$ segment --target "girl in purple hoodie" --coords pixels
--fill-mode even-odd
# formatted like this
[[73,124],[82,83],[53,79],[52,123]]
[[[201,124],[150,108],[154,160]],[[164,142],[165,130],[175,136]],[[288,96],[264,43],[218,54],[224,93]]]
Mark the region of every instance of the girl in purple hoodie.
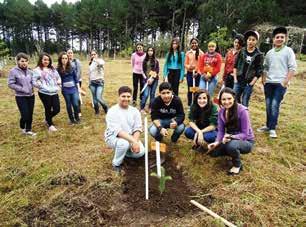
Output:
[[[144,51],[143,50],[143,44],[141,43],[137,43],[136,46],[136,52],[133,53],[131,57],[131,62],[133,73],[133,105],[136,106],[137,95],[138,91],[138,82],[140,85],[140,92],[143,88],[144,84],[144,78],[145,78],[143,70],[143,62],[145,58],[146,55]],[[140,93],[140,102],[142,98],[141,92]]]
[[222,89],[220,93],[219,98],[221,104],[221,108],[218,114],[218,129],[217,138],[215,142],[208,145],[211,156],[215,157],[220,156],[227,155],[232,157],[232,161],[233,165],[228,172],[229,175],[239,174],[242,169],[242,164],[240,158],[240,154],[245,154],[251,152],[254,144],[254,134],[251,125],[250,121],[249,114],[247,107],[237,103],[236,95],[234,91],[230,88],[226,88]]

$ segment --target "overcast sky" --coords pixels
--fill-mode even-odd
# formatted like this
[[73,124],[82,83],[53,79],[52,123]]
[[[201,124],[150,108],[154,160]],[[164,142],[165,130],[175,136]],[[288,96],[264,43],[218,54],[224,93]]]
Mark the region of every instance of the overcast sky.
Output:
[[[44,2],[49,6],[50,6],[54,3],[56,2],[60,3],[63,1],[61,0],[43,0],[43,2]],[[77,1],[81,1],[79,0],[66,0],[66,2],[70,3],[68,2],[72,2],[73,3]],[[37,0],[29,0],[29,3],[30,1],[33,5],[36,1]]]

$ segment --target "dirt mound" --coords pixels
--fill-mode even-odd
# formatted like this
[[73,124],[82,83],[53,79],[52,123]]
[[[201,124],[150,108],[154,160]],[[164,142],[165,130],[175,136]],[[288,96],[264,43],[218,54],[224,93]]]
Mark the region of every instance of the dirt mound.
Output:
[[79,186],[84,185],[86,181],[87,181],[85,176],[81,175],[76,172],[72,171],[73,172],[63,173],[65,174],[60,174],[57,176],[51,179],[50,185],[75,185]]

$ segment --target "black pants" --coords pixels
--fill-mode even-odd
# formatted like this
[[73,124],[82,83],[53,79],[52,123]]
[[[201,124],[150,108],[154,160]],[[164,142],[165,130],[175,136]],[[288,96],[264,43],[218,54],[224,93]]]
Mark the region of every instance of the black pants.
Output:
[[180,72],[180,69],[169,69],[168,80],[168,81],[171,85],[174,93],[175,94],[178,96],[179,90]]
[[33,112],[35,100],[35,96],[33,95],[31,96],[16,96],[16,101],[19,111],[21,115],[20,122],[20,127],[21,129],[25,129],[27,131],[31,131],[32,129]]
[[232,75],[228,74],[229,75],[226,75],[224,82],[225,87],[229,87],[229,88],[233,89],[234,85],[234,79]]
[[44,106],[45,110],[45,119],[47,122],[47,123],[49,126],[54,125],[52,119],[55,116],[60,112],[60,103],[58,94],[54,95],[48,95],[38,92],[40,98]]
[[[133,73],[133,102],[136,102],[137,98],[138,88],[138,83],[140,83],[140,92],[141,92],[142,88],[143,90],[144,82],[143,75],[141,74]],[[140,93],[140,102],[142,98],[142,94]]]

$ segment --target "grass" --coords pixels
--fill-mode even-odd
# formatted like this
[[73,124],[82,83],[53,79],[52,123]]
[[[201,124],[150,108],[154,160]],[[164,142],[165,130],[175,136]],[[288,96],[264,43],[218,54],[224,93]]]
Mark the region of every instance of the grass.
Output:
[[[293,80],[287,93],[281,108],[278,131],[279,139],[271,140],[267,135],[256,134],[256,147],[251,154],[243,156],[245,170],[237,177],[228,177],[225,173],[226,168],[224,158],[213,159],[190,151],[191,144],[183,135],[179,141],[180,152],[175,154],[175,158],[191,181],[203,190],[193,200],[210,195],[214,200],[210,208],[218,214],[240,226],[246,224],[250,226],[305,226],[305,205],[306,175],[306,127],[305,76],[306,66],[305,62],[299,62],[300,75]],[[66,113],[64,101],[61,94],[61,113],[55,117],[55,122],[60,130],[52,135],[48,133],[43,123],[43,107],[37,95],[35,102],[33,130],[38,133],[37,138],[23,137],[18,127],[19,113],[12,93],[7,87],[5,78],[0,78],[0,221],[1,225],[26,225],[23,213],[36,206],[46,206],[70,190],[82,193],[75,184],[62,185],[58,187],[49,186],[52,180],[65,177],[70,173],[74,173],[86,179],[85,187],[104,181],[111,177],[117,180],[112,184],[120,185],[121,179],[115,177],[111,167],[112,152],[107,148],[103,140],[103,135],[105,127],[104,114],[96,117],[91,106],[90,94],[88,88],[82,109],[82,124],[74,126],[68,125],[68,118]],[[104,97],[110,106],[116,103],[118,86],[132,84],[129,60],[107,60],[106,65],[106,79]],[[265,107],[263,94],[258,84],[255,90],[250,105],[252,124],[254,129],[262,126],[265,121]],[[183,218],[185,223],[192,225],[206,225],[223,226],[203,213]],[[87,62],[83,62],[83,77],[84,89],[88,86]],[[186,82],[180,85],[180,93],[184,104],[186,104]],[[180,225],[181,221],[165,219],[164,223],[171,225]],[[13,65],[5,67],[6,75],[8,70]]]

